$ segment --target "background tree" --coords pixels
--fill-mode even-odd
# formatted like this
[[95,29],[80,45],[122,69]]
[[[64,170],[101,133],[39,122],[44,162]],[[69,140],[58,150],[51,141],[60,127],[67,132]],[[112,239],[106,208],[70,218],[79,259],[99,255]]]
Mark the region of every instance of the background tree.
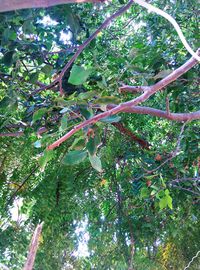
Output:
[[[113,1],[112,3],[75,5],[60,5],[42,9],[26,9],[0,13],[1,64],[0,69],[0,133],[1,140],[0,181],[1,189],[0,210],[1,218],[0,261],[11,269],[22,269],[25,262],[32,234],[37,224],[44,222],[39,248],[33,269],[184,269],[199,249],[199,156],[199,85],[197,60],[189,54],[182,44],[172,25],[162,17],[148,11],[132,1],[127,4],[122,1]],[[178,1],[173,3],[166,1],[153,1],[154,5],[167,12],[177,21],[190,45],[196,51],[198,47],[198,7],[196,1]],[[189,269],[198,269],[199,260],[197,257],[191,265]],[[145,102],[144,106],[126,102]],[[160,81],[166,87],[158,91]]]

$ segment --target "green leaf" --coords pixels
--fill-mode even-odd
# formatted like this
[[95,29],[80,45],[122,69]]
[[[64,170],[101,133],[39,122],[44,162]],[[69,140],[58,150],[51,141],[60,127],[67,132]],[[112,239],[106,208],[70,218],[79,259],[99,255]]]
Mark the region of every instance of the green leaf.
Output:
[[165,191],[165,195],[168,196],[169,196],[169,190],[167,188]]
[[39,74],[38,72],[34,72],[36,73],[31,73],[30,76],[30,82],[34,84],[36,82],[37,82]]
[[31,20],[26,20],[23,24],[22,29],[25,34],[30,34],[34,32],[35,28]]
[[0,109],[8,107],[10,105],[11,99],[10,98],[6,96],[6,97],[3,98],[0,102]]
[[9,51],[5,53],[2,60],[5,65],[9,67],[13,64],[14,51]]
[[153,196],[158,192],[156,190],[152,190],[150,195]]
[[47,111],[47,109],[46,108],[42,108],[38,110],[33,114],[33,123],[34,123],[42,118],[43,116]]
[[168,199],[167,196],[164,196],[164,197],[160,199],[159,204],[159,206],[161,210],[167,207],[168,203]]
[[53,158],[54,154],[53,150],[45,150],[42,157],[39,158],[38,162],[42,170],[43,171],[44,171],[46,164]]
[[91,69],[86,70],[85,68],[80,66],[74,65],[73,66],[70,73],[70,78],[69,76],[68,82],[74,85],[80,85],[84,83],[87,79],[91,73]]
[[97,150],[97,146],[95,142],[94,138],[90,137],[86,145],[86,147],[90,155],[94,155],[95,154]]
[[109,116],[104,118],[100,120],[101,122],[110,123],[115,123],[120,121],[121,119],[121,117],[116,115],[112,115],[114,116]]
[[51,72],[53,68],[51,65],[46,65],[40,70],[44,73],[46,73],[44,74],[48,76],[51,75]]
[[64,115],[61,119],[61,129],[62,131],[66,129],[68,126],[68,120],[66,115]]
[[164,78],[170,74],[172,73],[172,71],[168,69],[169,70],[165,70],[161,71],[153,77],[155,80]]
[[63,164],[68,165],[73,165],[78,164],[83,161],[84,161],[84,160],[87,156],[87,151],[81,150],[75,150],[70,152],[65,155],[62,161]]
[[165,192],[167,200],[168,207],[171,209],[173,209],[172,202],[172,198],[169,194],[169,190],[167,189],[166,188]]
[[166,187],[166,185],[164,180],[161,174],[160,175],[160,179],[162,184],[165,189]]
[[95,135],[94,137],[90,136],[86,145],[86,147],[90,155],[92,155],[92,156],[96,154],[97,148],[100,143],[101,142],[100,137],[96,129],[95,131]]
[[99,172],[100,172],[104,171],[102,170],[102,166],[101,161],[99,157],[95,155],[94,156],[90,155],[89,154],[89,159],[91,164],[93,168]]
[[149,197],[149,189],[147,187],[143,187],[142,189],[141,187],[140,196],[141,198],[145,198]]
[[90,118],[94,115],[93,114],[92,110],[87,108],[88,107],[82,106],[80,106],[80,113],[86,118],[84,119],[88,119]]
[[103,96],[105,97],[101,97],[97,99],[96,99],[94,103],[97,104],[118,104],[120,103],[120,99],[114,96]]
[[83,149],[83,148],[85,145],[85,141],[84,137],[81,136],[81,137],[76,138],[73,143],[70,147],[69,150],[73,149],[78,150]]
[[87,100],[92,98],[98,94],[94,91],[88,91],[90,92],[80,93],[77,98],[81,100],[83,100],[87,99]]
[[173,209],[172,200],[172,198],[169,194],[167,197],[167,203],[169,208],[172,209]]
[[2,40],[3,45],[7,43],[9,40],[14,40],[12,41],[16,40],[17,36],[16,32],[8,28],[6,28],[3,33]]

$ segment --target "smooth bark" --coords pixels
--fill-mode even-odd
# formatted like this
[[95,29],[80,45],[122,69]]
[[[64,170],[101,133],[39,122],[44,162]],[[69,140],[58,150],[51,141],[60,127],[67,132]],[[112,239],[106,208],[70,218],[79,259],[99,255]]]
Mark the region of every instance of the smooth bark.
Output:
[[56,5],[74,3],[80,3],[89,2],[93,3],[100,2],[104,2],[100,0],[31,0],[33,1],[27,0],[0,0],[0,12],[4,12],[9,11],[22,9],[33,8],[45,8],[50,7]]
[[23,269],[24,270],[32,270],[33,268],[36,255],[39,244],[39,241],[42,230],[43,222],[40,224],[38,224],[36,228],[32,237],[31,243],[30,245],[29,252],[27,258],[27,260]]

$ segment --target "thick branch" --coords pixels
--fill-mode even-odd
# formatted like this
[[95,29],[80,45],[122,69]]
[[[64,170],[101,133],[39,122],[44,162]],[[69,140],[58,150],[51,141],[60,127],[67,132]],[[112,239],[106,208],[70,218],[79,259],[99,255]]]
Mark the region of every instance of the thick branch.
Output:
[[40,224],[38,224],[36,228],[32,237],[31,243],[30,245],[29,252],[27,258],[27,260],[23,269],[24,270],[32,270],[33,268],[36,255],[39,244],[39,241],[42,230],[43,222]]
[[[170,113],[169,115],[167,111],[163,111],[161,110],[148,107],[136,106],[134,106],[127,109],[123,110],[123,112],[128,113],[145,114],[154,116],[167,119],[170,120],[181,122],[196,120],[200,120],[200,111],[193,112],[189,113]],[[0,137],[15,137],[24,136],[24,132],[22,131],[18,131],[20,132],[4,133],[0,133]],[[38,130],[37,134],[39,135],[43,133],[49,131],[45,128],[42,128]],[[108,105],[107,106],[107,107],[109,110],[116,107],[116,105],[112,104]]]
[[[122,111],[126,113],[130,113],[145,114],[154,116],[171,120],[181,122],[185,121],[198,120],[200,119],[200,111],[193,112],[189,113],[168,113],[167,111],[163,111],[161,110],[148,107],[137,106],[133,106],[129,108]],[[113,104],[109,105],[106,106],[108,107],[106,108],[111,109],[117,106]]]
[[[70,131],[65,135],[49,146],[48,147],[49,150],[53,149],[57,147],[78,131],[83,128],[89,125],[93,124],[97,122],[103,118],[125,111],[136,105],[145,101],[151,96],[169,84],[174,81],[193,67],[198,62],[195,58],[191,57],[188,61],[165,78],[160,81],[154,85],[153,86],[149,86],[143,94],[136,98],[130,101],[123,103],[120,104],[114,108],[111,109],[105,112],[99,114],[91,118],[76,126]],[[198,50],[198,53],[200,53],[200,50]]]
[[79,3],[90,2],[94,3],[99,2],[104,2],[100,0],[32,0],[34,1],[26,0],[10,0],[8,1],[4,0],[0,0],[0,12],[4,12],[14,10],[32,8],[45,8],[56,5],[74,3]]

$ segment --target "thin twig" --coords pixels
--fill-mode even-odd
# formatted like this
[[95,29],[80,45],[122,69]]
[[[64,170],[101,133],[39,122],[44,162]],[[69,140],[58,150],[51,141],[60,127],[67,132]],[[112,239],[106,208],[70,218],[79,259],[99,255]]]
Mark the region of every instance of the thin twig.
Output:
[[10,203],[15,197],[19,191],[19,190],[23,189],[22,188],[29,179],[33,174],[39,167],[40,166],[35,166],[37,167],[34,167],[28,176],[27,175],[23,181],[16,190],[11,196],[7,203],[6,204],[6,208]]
[[182,190],[189,192],[195,195],[200,196],[200,193],[194,191],[190,189],[185,188],[181,186],[174,185],[170,185],[170,187]]
[[197,178],[193,177],[195,178],[188,178],[190,177],[186,178],[176,179],[170,181],[169,184],[172,183],[177,183],[189,181],[195,182],[199,182],[200,181],[200,177],[195,177]]
[[169,97],[167,95],[166,100],[166,111],[167,115],[170,115],[170,110],[169,101]]
[[196,254],[191,260],[188,264],[184,269],[185,270],[189,268],[191,264],[194,260],[196,258],[200,255],[200,249]]

